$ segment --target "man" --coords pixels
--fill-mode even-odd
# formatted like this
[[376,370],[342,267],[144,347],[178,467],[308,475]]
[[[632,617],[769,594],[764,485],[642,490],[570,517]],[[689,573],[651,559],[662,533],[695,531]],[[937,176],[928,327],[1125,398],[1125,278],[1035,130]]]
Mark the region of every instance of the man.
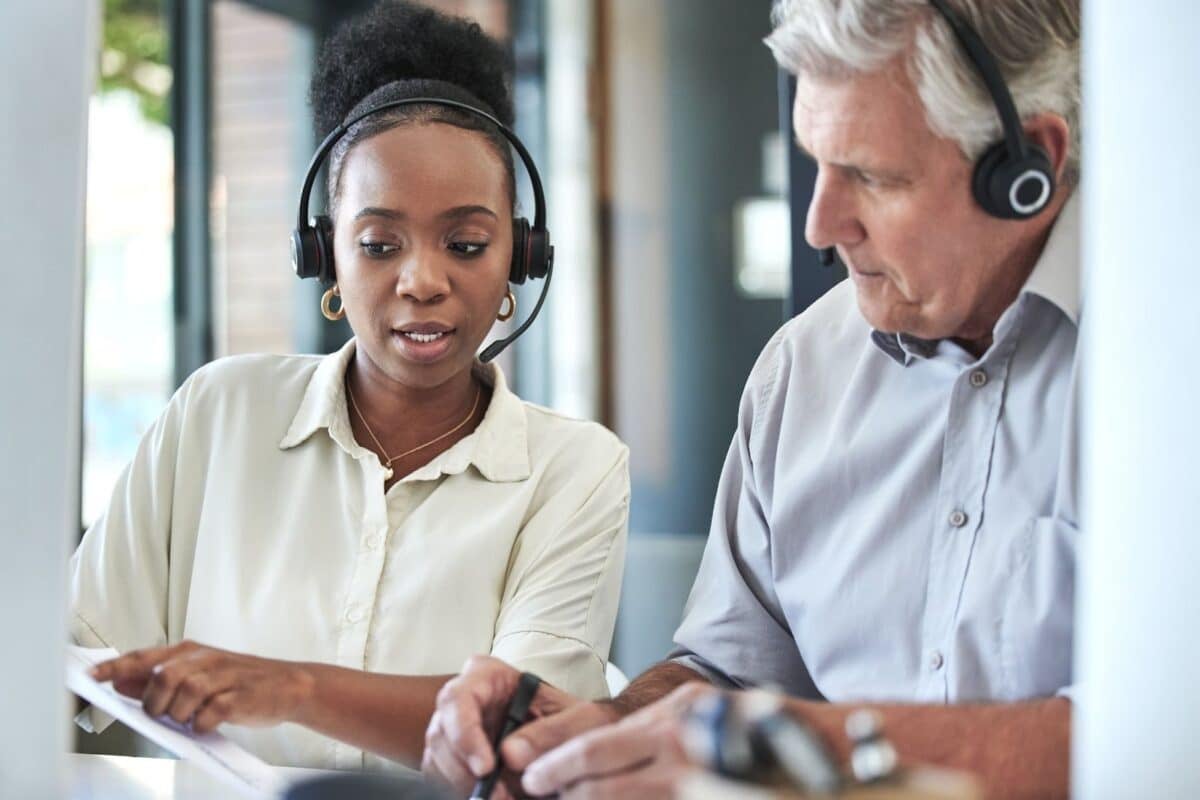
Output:
[[[875,707],[903,760],[941,764],[977,772],[990,792],[1009,797],[1067,793],[1075,553],[1077,537],[1074,391],[1078,317],[1078,207],[1071,197],[1079,175],[1079,9],[1077,0],[948,0],[949,10],[972,26],[1000,62],[1027,140],[1044,151],[1057,184],[1044,209],[1026,219],[1001,219],[986,212],[971,192],[976,159],[1002,136],[996,106],[944,15],[924,0],[779,0],[769,44],[781,64],[798,77],[793,119],[797,142],[819,166],[805,237],[816,248],[835,247],[851,277],[777,332],[754,368],[743,396],[738,429],[721,477],[707,549],[670,660],[650,669],[612,702],[583,702],[546,688],[534,704],[538,720],[505,741],[501,756],[531,794],[623,798],[667,795],[684,768],[676,733],[678,712],[701,693],[766,684],[786,690],[791,710],[845,756],[844,718],[855,707]],[[493,659],[477,659],[443,690],[426,738],[425,771],[462,789],[494,764],[488,739],[517,679],[514,671]]]

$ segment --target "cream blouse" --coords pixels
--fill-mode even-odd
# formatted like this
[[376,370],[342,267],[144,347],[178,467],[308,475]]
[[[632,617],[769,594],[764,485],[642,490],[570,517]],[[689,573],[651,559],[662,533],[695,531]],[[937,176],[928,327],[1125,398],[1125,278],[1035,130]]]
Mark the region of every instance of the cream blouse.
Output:
[[[108,510],[88,531],[71,561],[72,635],[77,643],[126,650],[189,639],[226,649],[281,659],[316,661],[375,672],[418,675],[456,673],[470,654],[490,653],[581,697],[606,696],[604,671],[616,614],[627,531],[629,488],[626,446],[599,424],[570,419],[515,397],[497,366],[478,367],[494,394],[477,430],[385,492],[383,470],[375,454],[355,442],[349,423],[343,378],[355,348],[354,341],[328,356],[242,356],[222,359],[195,372],[177,392],[116,484]],[[375,766],[374,756],[289,723],[267,730],[225,725],[224,732],[271,763],[328,768]]]

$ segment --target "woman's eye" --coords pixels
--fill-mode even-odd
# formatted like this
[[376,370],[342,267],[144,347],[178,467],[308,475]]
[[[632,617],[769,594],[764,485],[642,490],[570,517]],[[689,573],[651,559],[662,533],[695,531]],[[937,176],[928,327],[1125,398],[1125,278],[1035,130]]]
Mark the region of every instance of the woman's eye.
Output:
[[385,256],[399,249],[398,245],[381,242],[369,241],[363,241],[359,243],[362,249],[368,256],[377,258]]
[[449,248],[454,252],[466,257],[479,256],[488,246],[489,242],[479,242],[458,241],[449,243]]

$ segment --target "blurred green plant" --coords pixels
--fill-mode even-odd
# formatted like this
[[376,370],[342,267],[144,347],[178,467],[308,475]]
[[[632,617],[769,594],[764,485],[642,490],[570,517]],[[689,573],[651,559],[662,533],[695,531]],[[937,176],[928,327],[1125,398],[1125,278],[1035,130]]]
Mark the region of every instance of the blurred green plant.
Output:
[[169,124],[169,91],[173,80],[168,61],[168,35],[162,0],[104,0],[103,41],[100,56],[99,91],[128,90],[137,95],[142,113],[148,120],[165,125]]

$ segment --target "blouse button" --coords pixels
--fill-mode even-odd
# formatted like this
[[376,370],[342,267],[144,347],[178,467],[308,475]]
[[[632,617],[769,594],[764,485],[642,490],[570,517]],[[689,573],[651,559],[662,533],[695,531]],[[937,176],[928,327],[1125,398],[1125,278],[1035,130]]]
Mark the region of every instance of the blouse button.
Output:
[[365,616],[365,610],[360,606],[352,606],[347,612],[346,617],[349,622],[353,623],[357,623],[363,620]]

